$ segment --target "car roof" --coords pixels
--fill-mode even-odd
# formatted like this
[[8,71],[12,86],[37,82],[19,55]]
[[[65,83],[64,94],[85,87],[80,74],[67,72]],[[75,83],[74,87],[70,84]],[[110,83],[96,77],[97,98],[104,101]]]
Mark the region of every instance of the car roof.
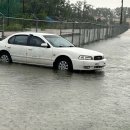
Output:
[[45,33],[33,32],[19,32],[14,34],[11,36],[16,35],[22,35],[20,34],[28,35],[32,35],[30,34],[38,36],[41,35],[39,36],[52,35],[57,35],[55,34]]

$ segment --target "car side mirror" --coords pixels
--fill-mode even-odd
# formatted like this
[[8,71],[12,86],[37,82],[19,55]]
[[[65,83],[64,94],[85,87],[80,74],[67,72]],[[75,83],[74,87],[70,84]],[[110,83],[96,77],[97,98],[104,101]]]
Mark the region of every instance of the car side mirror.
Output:
[[51,47],[47,44],[49,43],[43,43],[42,42],[41,47],[48,48],[49,48]]

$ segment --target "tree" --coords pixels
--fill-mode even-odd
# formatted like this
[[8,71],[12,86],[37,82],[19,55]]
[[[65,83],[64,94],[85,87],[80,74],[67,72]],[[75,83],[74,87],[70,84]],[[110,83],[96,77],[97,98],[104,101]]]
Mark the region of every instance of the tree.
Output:
[[114,11],[110,10],[112,9],[106,8],[97,8],[95,12],[96,17],[101,19],[101,21],[105,22],[108,23],[106,22],[112,23],[113,21],[114,15]]

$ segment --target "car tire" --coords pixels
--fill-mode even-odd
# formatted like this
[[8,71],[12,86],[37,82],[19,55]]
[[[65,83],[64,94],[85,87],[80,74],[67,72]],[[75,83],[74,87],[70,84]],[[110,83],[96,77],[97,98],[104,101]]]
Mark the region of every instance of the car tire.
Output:
[[0,54],[0,62],[5,63],[11,63],[12,61],[11,56],[7,53],[4,53]]
[[56,67],[59,71],[60,70],[72,71],[73,69],[71,60],[67,58],[61,58],[57,61],[56,66]]

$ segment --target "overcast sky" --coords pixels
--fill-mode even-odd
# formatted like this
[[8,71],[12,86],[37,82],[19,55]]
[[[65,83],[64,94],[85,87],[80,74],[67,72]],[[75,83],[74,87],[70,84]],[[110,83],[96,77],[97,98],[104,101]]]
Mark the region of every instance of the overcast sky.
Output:
[[[102,7],[113,8],[111,9],[118,7],[122,6],[121,5],[121,0],[86,0],[87,3],[92,5],[96,8],[98,7]],[[130,0],[124,0],[124,7],[130,7]],[[85,1],[83,0],[69,0],[74,3],[77,1]]]

